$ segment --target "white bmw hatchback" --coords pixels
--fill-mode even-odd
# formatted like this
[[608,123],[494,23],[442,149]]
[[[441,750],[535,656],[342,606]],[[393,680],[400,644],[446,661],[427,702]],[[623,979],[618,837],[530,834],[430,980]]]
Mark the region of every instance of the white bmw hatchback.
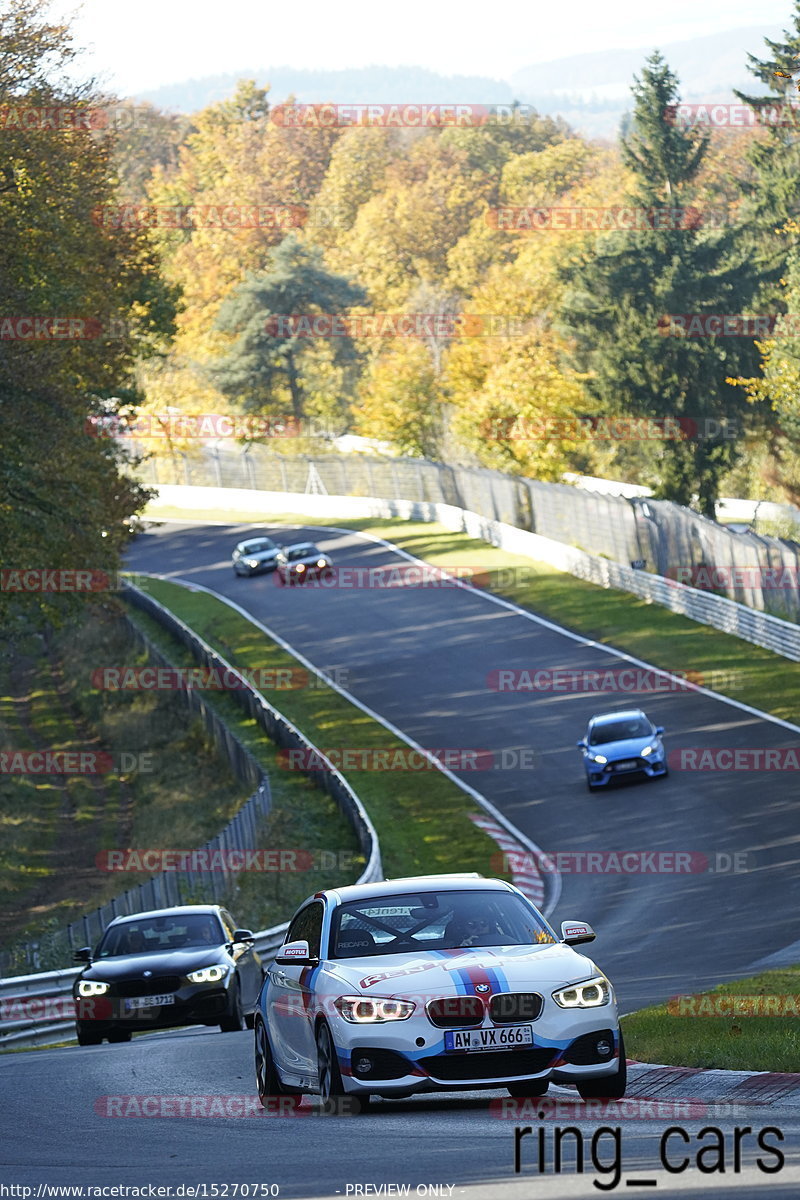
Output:
[[613,988],[594,962],[571,946],[594,940],[594,931],[582,921],[563,921],[560,939],[535,906],[512,884],[475,875],[435,875],[346,887],[318,893],[302,904],[289,925],[286,940],[264,979],[255,1017],[256,1076],[261,1103],[269,1109],[275,1097],[317,1093],[329,1105],[344,1096],[357,1097],[365,1108],[370,1096],[403,1097],[416,1092],[506,1087],[513,1096],[544,1095],[551,1081],[576,1084],[581,1097],[622,1098],[626,1084],[626,1063]]

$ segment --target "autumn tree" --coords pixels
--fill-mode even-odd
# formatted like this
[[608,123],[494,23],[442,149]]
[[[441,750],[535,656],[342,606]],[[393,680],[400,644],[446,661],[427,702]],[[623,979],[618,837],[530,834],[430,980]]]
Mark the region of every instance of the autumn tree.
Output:
[[[234,338],[228,353],[212,366],[212,374],[216,385],[246,411],[259,413],[280,412],[283,395],[288,393],[293,418],[300,423],[307,415],[308,379],[321,371],[321,359],[338,368],[354,367],[357,359],[356,345],[349,334],[329,337],[321,346],[309,327],[308,317],[321,313],[330,319],[366,302],[364,290],[343,276],[334,275],[324,267],[320,252],[289,236],[269,254],[267,270],[251,274],[227,297],[220,310],[217,327]],[[293,318],[305,318],[298,324]]]
[[[75,114],[96,103],[91,87],[72,84],[64,77],[76,54],[68,29],[50,20],[47,5],[39,0],[12,0],[0,14],[0,103],[4,111],[3,155],[15,170],[15,188],[0,194],[0,238],[4,259],[0,288],[4,351],[0,361],[0,536],[5,564],[12,567],[93,568],[114,572],[124,538],[122,520],[143,506],[146,493],[126,474],[124,456],[112,440],[92,436],[91,415],[112,412],[119,398],[136,399],[135,366],[138,356],[156,353],[172,329],[176,295],[162,283],[158,260],[141,232],[111,230],[96,215],[115,204],[112,142],[94,135],[80,120],[56,130],[30,120],[16,124],[14,113],[56,107]],[[38,620],[58,620],[72,598],[47,592],[21,594],[0,590],[0,619],[9,634]]]

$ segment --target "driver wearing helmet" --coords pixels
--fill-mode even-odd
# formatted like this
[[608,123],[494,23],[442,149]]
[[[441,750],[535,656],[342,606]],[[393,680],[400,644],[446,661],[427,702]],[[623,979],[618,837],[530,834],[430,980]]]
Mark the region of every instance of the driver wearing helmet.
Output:
[[448,938],[454,947],[471,947],[501,945],[508,940],[502,933],[496,921],[483,905],[475,903],[458,908],[447,929]]

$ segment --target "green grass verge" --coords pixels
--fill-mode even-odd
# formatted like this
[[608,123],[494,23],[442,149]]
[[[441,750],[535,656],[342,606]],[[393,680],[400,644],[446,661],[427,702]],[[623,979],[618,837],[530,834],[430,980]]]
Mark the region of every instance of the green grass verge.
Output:
[[45,642],[33,637],[0,660],[0,751],[92,752],[108,756],[97,775],[0,774],[0,942],[7,971],[26,970],[24,943],[39,942],[41,969],[71,965],[60,932],[67,923],[149,877],[102,871],[95,860],[100,852],[129,846],[186,848],[200,845],[220,829],[248,796],[248,788],[236,779],[199,722],[174,696],[155,693],[100,692],[93,686],[92,670],[105,665],[143,666],[148,661],[120,615],[94,604],[85,616]]
[[[685,674],[717,692],[787,720],[795,722],[800,706],[800,664],[621,591],[599,587],[542,563],[497,548],[462,533],[452,532],[437,524],[399,520],[355,520],[214,510],[203,514],[210,520],[244,523],[249,521],[267,526],[285,523],[343,527],[379,536],[423,560],[443,567],[462,565],[482,568],[490,573],[489,588],[528,609],[583,636],[613,646],[663,669]],[[197,518],[197,512],[153,506],[147,515],[166,519]],[[507,568],[520,568],[515,578]]]
[[[479,810],[476,802],[437,770],[342,771],[363,803],[378,832],[384,870],[387,877],[474,870],[495,875],[497,845],[469,820],[468,814]],[[140,581],[153,596],[183,620],[236,667],[249,671],[276,671],[297,668],[297,660],[264,635],[259,628],[214,597],[160,580]],[[407,746],[325,684],[266,692],[265,698],[277,708],[319,748],[362,748],[407,751]],[[276,777],[297,775],[281,764]],[[230,697],[221,698],[227,706],[235,703]],[[267,741],[257,730],[256,740]]]
[[[800,1072],[800,966],[770,971],[722,985],[700,996],[676,999],[668,1004],[645,1009],[622,1019],[627,1055],[641,1061],[699,1068],[786,1072]],[[708,1015],[723,1011],[729,1002],[720,1002],[719,997],[732,997],[730,1015]],[[761,1004],[782,1015],[757,1015]]]
[[[278,750],[229,692],[205,690],[202,697],[266,771],[270,781],[271,810],[257,832],[257,847],[273,850],[302,850],[312,853],[312,866],[301,871],[242,872],[238,877],[235,895],[229,900],[236,917],[252,928],[265,929],[286,920],[307,896],[317,890],[353,883],[363,871],[366,862],[350,824],[333,799],[305,775],[280,769]],[[128,616],[175,667],[193,668],[197,665],[190,652],[154,619],[129,604]],[[216,648],[230,660],[231,648],[224,635]],[[285,691],[266,697],[282,711]],[[210,642],[209,630],[196,627],[198,633]],[[155,597],[169,608],[168,598],[160,594]],[[185,589],[173,588],[179,601]],[[186,614],[172,610],[189,623]]]

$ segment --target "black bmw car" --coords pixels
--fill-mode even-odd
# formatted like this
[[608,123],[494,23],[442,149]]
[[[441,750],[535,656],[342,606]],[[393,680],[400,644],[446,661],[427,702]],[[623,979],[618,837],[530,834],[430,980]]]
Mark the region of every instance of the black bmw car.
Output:
[[228,911],[218,905],[191,905],[152,911],[115,919],[106,929],[93,955],[90,946],[77,951],[74,959],[86,965],[73,986],[78,1044],[83,1045],[129,1041],[133,1032],[193,1024],[218,1025],[223,1032],[236,1031],[253,1024],[253,1015],[264,973],[251,931],[239,928]]
[[310,578],[323,576],[328,577],[332,574],[333,566],[330,556],[323,552],[313,543],[306,542],[283,547],[276,557],[276,570],[279,582],[283,584],[303,583]]

